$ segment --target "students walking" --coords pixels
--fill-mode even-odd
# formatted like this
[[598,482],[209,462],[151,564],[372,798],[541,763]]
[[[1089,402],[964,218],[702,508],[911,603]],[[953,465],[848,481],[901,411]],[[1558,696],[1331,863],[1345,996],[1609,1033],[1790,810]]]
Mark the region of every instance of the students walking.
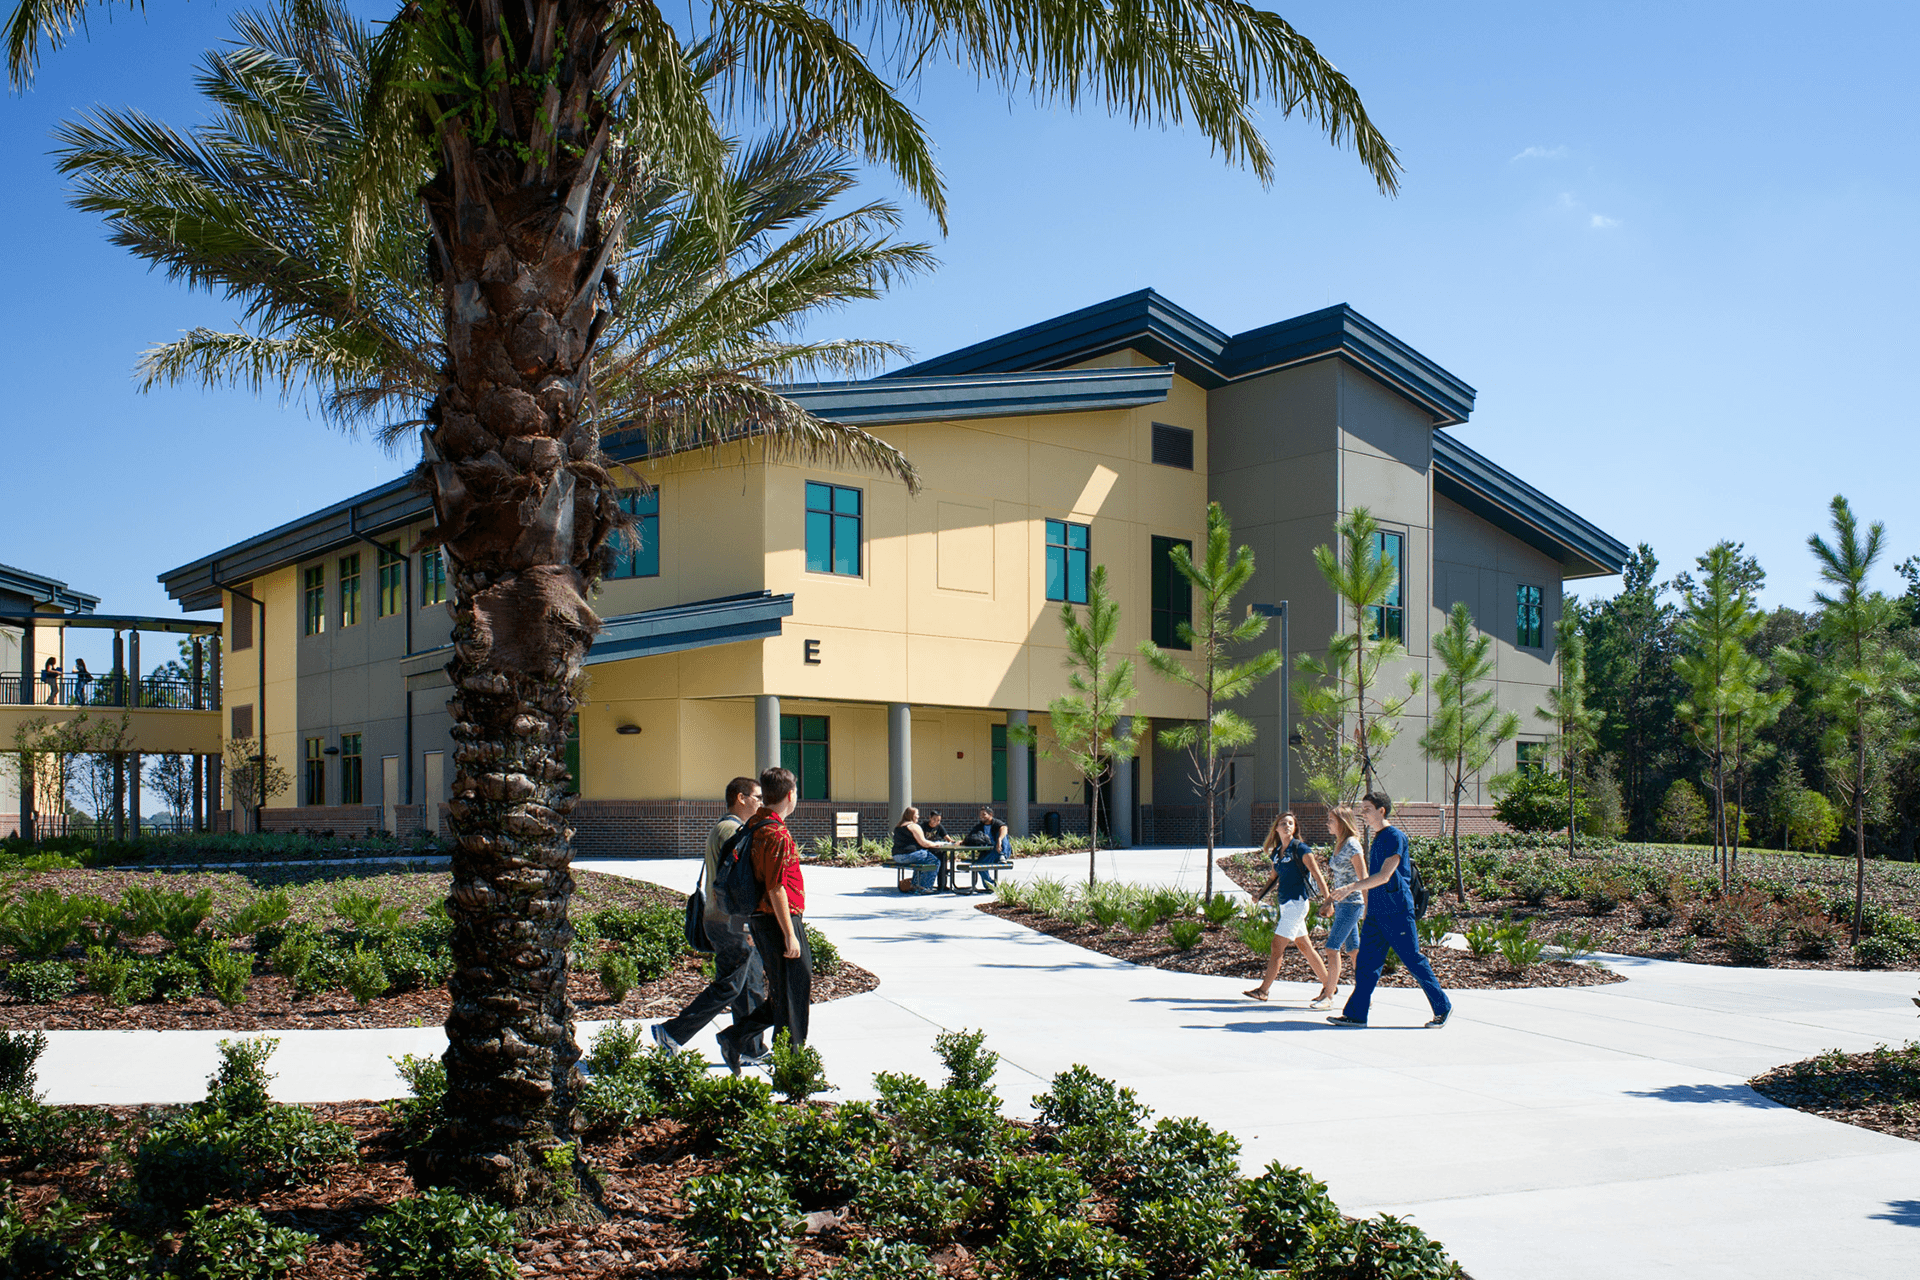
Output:
[[[674,1018],[651,1029],[655,1042],[676,1053],[723,1009],[731,1006],[736,1026],[762,1004],[766,973],[750,933],[749,917],[727,914],[715,881],[721,848],[761,806],[761,787],[756,779],[743,776],[731,779],[724,794],[728,811],[709,834],[705,859],[704,925],[714,953],[715,979]],[[742,1042],[741,1057],[752,1062],[764,1056],[763,1037],[756,1034],[751,1042]]]
[[1319,888],[1319,896],[1326,897],[1329,889],[1308,845],[1296,838],[1297,820],[1292,812],[1285,812],[1275,819],[1263,845],[1263,852],[1269,856],[1275,874],[1254,898],[1257,904],[1269,890],[1276,890],[1277,919],[1270,946],[1270,954],[1262,983],[1244,993],[1251,998],[1266,1002],[1289,944],[1299,949],[1322,984],[1322,991],[1308,1006],[1315,1009],[1330,1008],[1332,995],[1324,966],[1309,937],[1306,918],[1314,892],[1310,881]]
[[1342,1014],[1328,1018],[1335,1026],[1365,1028],[1372,997],[1381,975],[1387,950],[1393,949],[1426,995],[1434,1015],[1425,1026],[1438,1029],[1447,1023],[1452,1007],[1431,966],[1420,950],[1414,923],[1410,851],[1405,835],[1389,821],[1393,802],[1385,792],[1369,792],[1360,803],[1358,815],[1373,833],[1369,859],[1370,874],[1353,886],[1367,895],[1353,990]]
[[754,876],[761,888],[761,899],[750,921],[751,934],[766,970],[768,992],[766,1003],[716,1036],[725,1065],[737,1075],[749,1040],[767,1030],[784,1028],[795,1046],[806,1043],[809,1022],[812,963],[804,922],[805,891],[798,850],[784,820],[797,804],[797,785],[793,773],[779,766],[761,773],[762,806],[749,821],[754,828],[750,848]]
[[1329,814],[1335,848],[1329,859],[1329,870],[1332,880],[1332,917],[1325,943],[1326,984],[1324,995],[1330,998],[1336,993],[1344,959],[1352,957],[1359,947],[1360,928],[1365,909],[1365,894],[1354,887],[1368,875],[1366,854],[1359,839],[1359,821],[1351,808],[1340,806]]

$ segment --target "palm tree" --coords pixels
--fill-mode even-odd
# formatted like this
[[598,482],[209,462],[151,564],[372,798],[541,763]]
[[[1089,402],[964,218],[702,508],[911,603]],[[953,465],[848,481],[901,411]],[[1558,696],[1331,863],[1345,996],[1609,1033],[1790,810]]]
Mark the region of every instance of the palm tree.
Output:
[[[564,999],[569,797],[562,750],[577,674],[598,622],[586,601],[606,546],[624,527],[599,443],[606,414],[595,383],[596,355],[613,333],[632,279],[620,269],[642,227],[643,194],[662,182],[694,192],[689,204],[721,219],[726,150],[714,111],[757,111],[886,165],[939,217],[946,201],[923,126],[898,96],[934,60],[954,59],[995,87],[1073,106],[1087,96],[1144,123],[1193,123],[1219,153],[1270,181],[1273,165],[1253,112],[1261,100],[1309,117],[1336,145],[1352,145],[1383,191],[1394,191],[1399,164],[1347,80],[1282,18],[1239,0],[1158,0],[1117,9],[1105,3],[808,4],[795,0],[718,0],[705,10],[714,54],[709,77],[656,3],[601,0],[408,0],[368,57],[373,89],[357,122],[365,145],[344,157],[342,271],[311,279],[313,306],[268,310],[289,337],[306,337],[295,317],[357,322],[382,244],[382,217],[417,194],[430,232],[425,250],[444,344],[406,347],[427,369],[420,483],[432,494],[453,591],[456,762],[452,907],[462,959],[455,987],[448,1101],[457,1123],[442,1175],[518,1204],[555,1192],[540,1153],[566,1141],[575,1055]],[[646,421],[672,419],[684,439],[742,430],[734,413],[757,408],[754,428],[885,462],[886,452],[779,407],[761,367],[643,407]],[[88,0],[18,0],[7,25],[13,82],[25,85],[43,46],[57,47],[87,16]],[[331,346],[319,354],[347,371],[365,367],[360,352]],[[251,279],[247,297],[278,290],[276,281]],[[259,212],[250,199],[230,213],[239,222]]]

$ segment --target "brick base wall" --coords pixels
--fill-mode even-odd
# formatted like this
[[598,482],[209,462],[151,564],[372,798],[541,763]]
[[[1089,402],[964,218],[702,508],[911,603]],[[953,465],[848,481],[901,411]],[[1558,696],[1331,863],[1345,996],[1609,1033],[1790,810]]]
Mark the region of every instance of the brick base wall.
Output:
[[[264,809],[261,815],[262,830],[269,832],[330,832],[336,836],[365,835],[385,830],[384,812],[381,806],[314,806]],[[412,835],[425,830],[425,807],[421,805],[400,805],[395,807],[395,826],[399,835]],[[216,826],[222,831],[233,829],[231,811],[223,811]]]
[[[721,801],[666,800],[648,801],[581,800],[572,816],[575,853],[587,857],[661,857],[694,856],[704,851],[709,832],[726,811]],[[857,812],[861,838],[888,841],[896,819],[885,803],[863,802],[801,801],[787,822],[803,851],[817,839],[834,837],[838,813]],[[1084,834],[1087,827],[1085,806],[1033,805],[1029,807],[1031,832],[1043,832],[1046,813],[1058,811],[1063,834]],[[975,824],[979,802],[932,802],[918,806],[923,814],[939,809],[950,835],[958,838]],[[997,817],[1006,821],[1006,805],[992,806]]]

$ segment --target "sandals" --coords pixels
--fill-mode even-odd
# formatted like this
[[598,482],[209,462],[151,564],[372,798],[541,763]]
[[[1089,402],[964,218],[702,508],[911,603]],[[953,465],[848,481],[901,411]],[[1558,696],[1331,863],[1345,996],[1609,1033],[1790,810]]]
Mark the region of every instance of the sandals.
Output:
[[1257,988],[1245,991],[1243,994],[1250,998],[1264,1003],[1269,1000],[1269,996]]

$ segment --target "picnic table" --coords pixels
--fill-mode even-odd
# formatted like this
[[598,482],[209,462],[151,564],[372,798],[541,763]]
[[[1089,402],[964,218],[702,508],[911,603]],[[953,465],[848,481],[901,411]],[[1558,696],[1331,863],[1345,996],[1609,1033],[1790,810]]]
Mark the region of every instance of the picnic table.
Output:
[[959,844],[950,844],[937,847],[934,851],[940,855],[940,868],[935,889],[943,891],[956,891],[954,880],[955,866],[958,856],[963,853],[982,855],[993,853],[995,847],[991,845]]

